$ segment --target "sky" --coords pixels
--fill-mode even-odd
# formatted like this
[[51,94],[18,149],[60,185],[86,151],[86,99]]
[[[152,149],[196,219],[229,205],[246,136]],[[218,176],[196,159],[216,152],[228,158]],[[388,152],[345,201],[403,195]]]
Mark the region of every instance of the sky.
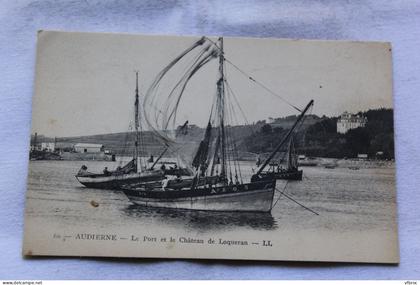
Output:
[[[147,36],[120,34],[55,32],[43,31],[38,34],[36,74],[32,116],[32,132],[52,137],[88,135],[128,131],[133,116],[135,81],[135,71],[139,71],[140,94],[144,94],[155,77],[170,61],[195,42],[200,37]],[[336,116],[345,111],[355,112],[384,107],[392,109],[392,75],[391,52],[389,43],[331,41],[237,38],[224,37],[225,57],[248,74],[294,105],[302,109],[312,98],[315,102],[311,114]],[[249,123],[261,120],[297,114],[296,110],[251,81],[229,64],[226,64],[226,76]],[[218,73],[218,61],[214,60],[196,74],[187,87],[178,110],[177,123],[181,124],[187,120],[192,124],[203,126],[207,123],[213,98],[215,93]],[[171,87],[170,80],[162,83],[161,94]],[[238,115],[238,123],[245,123],[245,119]]]

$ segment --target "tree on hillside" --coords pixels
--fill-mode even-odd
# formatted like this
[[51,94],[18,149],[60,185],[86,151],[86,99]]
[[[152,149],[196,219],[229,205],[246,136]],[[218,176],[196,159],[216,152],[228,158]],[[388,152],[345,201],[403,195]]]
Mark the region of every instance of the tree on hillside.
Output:
[[[356,157],[360,153],[367,153],[371,158],[375,157],[378,152],[383,152],[383,158],[394,158],[394,144],[393,113],[392,109],[378,109],[359,113],[359,115],[367,117],[368,121],[365,127],[350,130],[345,134],[341,134],[337,133],[337,117],[329,118],[323,115],[322,120],[301,129],[295,134],[295,139],[296,147],[298,152],[310,156],[331,157],[335,158],[352,157]],[[287,132],[287,129],[275,127],[264,123],[257,131],[243,138],[239,145],[245,150],[256,153],[270,152]]]
[[272,151],[276,145],[286,133],[283,128],[279,127],[272,128],[272,126],[268,124],[264,124],[258,131],[249,136],[244,139],[244,144],[246,147],[246,151],[257,153],[263,153]]
[[352,129],[348,131],[345,135],[345,141],[346,139],[345,148],[342,153],[346,156],[351,157],[356,157],[360,153],[368,153],[370,146],[370,134],[367,128],[355,128],[357,129]]

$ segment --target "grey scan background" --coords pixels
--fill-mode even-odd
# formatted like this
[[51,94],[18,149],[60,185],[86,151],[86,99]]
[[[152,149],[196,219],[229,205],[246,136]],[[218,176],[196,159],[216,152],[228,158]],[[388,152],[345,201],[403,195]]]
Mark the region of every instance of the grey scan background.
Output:
[[[420,116],[418,110],[420,103],[420,53],[418,47],[420,43],[420,2],[412,0],[394,2],[369,0],[365,1],[254,1],[250,0],[234,1],[168,1],[113,1],[85,0],[63,1],[12,1],[0,0],[0,7],[0,154],[1,159],[0,168],[0,250],[2,258],[0,262],[0,279],[123,279],[282,279],[420,279],[420,265],[420,210],[419,174]],[[394,72],[394,98],[397,169],[397,189],[401,262],[399,266],[348,264],[269,262],[150,260],[139,259],[51,258],[22,259],[21,252],[24,206],[28,160],[29,139],[34,75],[36,34],[38,29],[101,32],[116,32],[146,34],[216,35],[260,37],[391,41],[393,48]]]

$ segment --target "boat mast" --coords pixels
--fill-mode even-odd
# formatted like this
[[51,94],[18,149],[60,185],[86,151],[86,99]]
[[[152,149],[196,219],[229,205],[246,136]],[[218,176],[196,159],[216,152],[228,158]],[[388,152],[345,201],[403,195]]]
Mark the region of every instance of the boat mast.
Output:
[[136,172],[141,172],[141,166],[139,162],[139,155],[140,157],[139,150],[139,99],[138,80],[138,71],[136,71],[136,80],[135,99],[135,113],[134,111],[135,119],[135,152],[134,157],[136,168]]
[[294,150],[294,146],[293,135],[290,139],[287,151],[287,169],[290,170],[294,168],[295,168],[294,159],[295,155]]
[[286,135],[281,141],[276,148],[264,162],[259,169],[255,175],[259,175],[269,163],[284,144],[289,139],[299,122],[303,119],[305,114],[313,104],[314,102],[312,99],[301,113],[291,128]]
[[225,89],[224,82],[224,58],[223,41],[223,37],[219,37],[219,47],[220,51],[219,56],[219,76],[220,74],[219,80],[217,84],[217,88],[219,101],[219,110],[220,126],[221,160],[221,171],[220,175],[223,177],[226,177],[226,147],[224,121],[224,105],[225,107],[224,96]]

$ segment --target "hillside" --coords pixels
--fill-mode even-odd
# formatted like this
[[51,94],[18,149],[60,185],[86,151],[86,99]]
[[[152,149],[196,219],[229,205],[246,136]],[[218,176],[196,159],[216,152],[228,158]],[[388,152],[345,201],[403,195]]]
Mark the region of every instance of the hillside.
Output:
[[[109,150],[118,155],[131,155],[134,151],[134,132],[121,132],[119,133],[101,134],[95,135],[68,137],[64,137],[52,138],[41,135],[37,135],[37,142],[52,142],[56,139],[57,147],[63,149],[70,150],[75,143],[92,143],[104,145],[105,149]],[[266,124],[265,120],[248,125],[226,126],[226,130],[230,133],[240,151],[249,152],[248,142],[248,138],[257,132]],[[177,141],[182,145],[195,149],[204,135],[204,129],[190,124],[187,131],[177,137]],[[165,147],[150,131],[144,131],[142,135],[145,155],[159,155]],[[291,125],[297,117],[295,115],[282,118],[278,118],[272,123],[276,126],[282,126],[286,127]],[[304,129],[321,119],[315,116],[311,116],[308,121],[303,126]],[[34,144],[34,135],[31,138],[31,144]],[[273,127],[277,129],[280,127]],[[251,151],[255,153],[256,151]]]
[[[351,130],[345,134],[338,134],[336,129],[337,117],[320,117],[313,115],[306,116],[305,120],[295,137],[295,142],[298,152],[310,156],[329,157],[333,158],[356,157],[358,153],[366,153],[373,158],[377,152],[383,152],[383,158],[394,158],[394,147],[393,114],[392,109],[378,109],[358,113],[367,117],[368,121],[366,127]],[[253,153],[266,153],[272,151],[276,145],[286,133],[295,120],[297,116],[291,116],[272,120],[268,124],[264,121],[259,121],[251,125],[226,126],[226,130],[231,133],[240,152]],[[104,144],[105,148],[118,155],[131,155],[134,151],[134,132],[123,132],[119,133],[103,134],[98,135],[56,138],[57,146],[71,148],[76,142]],[[179,145],[183,147],[186,155],[191,155],[195,150],[204,134],[204,129],[190,124],[187,131],[177,137]],[[143,155],[159,155],[165,147],[149,130],[142,133],[144,149]],[[51,142],[55,139],[38,135],[37,142]]]
[[[299,153],[312,156],[338,158],[349,157],[357,157],[358,154],[363,153],[367,154],[371,157],[376,157],[378,152],[382,152],[381,157],[390,159],[394,158],[394,142],[393,119],[393,113],[392,109],[379,109],[366,111],[358,114],[367,117],[368,121],[365,127],[350,130],[345,134],[341,134],[337,133],[337,117],[330,118],[326,117],[319,118],[312,124],[308,124],[297,132],[295,139],[296,146]],[[283,136],[287,133],[288,129],[275,124],[263,124],[257,132],[245,138],[242,145],[243,150],[256,153],[266,153],[272,151]]]

